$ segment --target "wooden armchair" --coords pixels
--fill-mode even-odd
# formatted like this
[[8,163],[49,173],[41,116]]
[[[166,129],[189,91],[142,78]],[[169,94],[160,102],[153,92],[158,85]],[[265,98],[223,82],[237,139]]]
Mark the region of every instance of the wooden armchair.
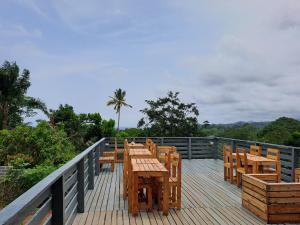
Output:
[[262,154],[262,147],[261,146],[251,145],[250,146],[250,154],[252,155],[261,156]]
[[234,163],[233,158],[232,151],[232,147],[228,145],[224,145],[223,148],[223,152],[224,170],[224,179],[226,182],[229,178],[231,184],[234,180],[234,168],[236,168],[236,163]]

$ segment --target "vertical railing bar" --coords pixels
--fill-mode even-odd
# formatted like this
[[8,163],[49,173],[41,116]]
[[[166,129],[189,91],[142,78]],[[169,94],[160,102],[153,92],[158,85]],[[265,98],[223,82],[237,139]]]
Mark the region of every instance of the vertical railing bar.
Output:
[[64,193],[64,178],[62,175],[52,186],[52,224],[63,225],[65,221],[65,212]]
[[192,159],[192,154],[191,143],[191,139],[189,136],[188,141],[188,156],[189,160]]
[[95,152],[95,174],[97,177],[100,173],[100,166],[99,162],[100,152],[100,145],[98,145],[97,147],[96,145]]
[[218,159],[218,139],[217,138],[213,138],[212,141],[213,141],[213,145],[212,148],[213,146],[214,155],[214,159]]
[[164,137],[161,137],[160,141],[162,146],[164,145]]
[[82,213],[84,212],[85,205],[84,204],[84,158],[83,158],[78,162],[77,166],[78,172],[78,179],[77,186],[78,192],[77,199],[78,201],[77,212]]
[[232,150],[234,153],[236,150],[236,141],[235,140],[231,140]]
[[294,172],[297,165],[296,166],[297,160],[297,155],[294,148],[290,149],[292,150],[292,174],[291,178],[292,176],[292,181],[294,181],[295,177],[295,172]]
[[94,161],[93,155],[93,151],[90,151],[88,154],[88,183],[89,181],[88,185],[88,189],[92,190],[93,188],[94,190],[94,175],[95,177],[93,165]]

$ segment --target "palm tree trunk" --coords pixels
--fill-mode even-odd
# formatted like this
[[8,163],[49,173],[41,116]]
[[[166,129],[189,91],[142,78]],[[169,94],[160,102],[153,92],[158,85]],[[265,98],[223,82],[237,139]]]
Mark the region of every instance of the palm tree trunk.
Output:
[[119,133],[119,129],[120,117],[120,110],[118,113],[118,122],[117,133]]

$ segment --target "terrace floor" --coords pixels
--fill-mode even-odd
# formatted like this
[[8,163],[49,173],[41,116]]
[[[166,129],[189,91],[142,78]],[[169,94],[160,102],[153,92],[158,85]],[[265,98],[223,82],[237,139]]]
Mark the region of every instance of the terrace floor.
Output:
[[154,210],[151,212],[140,212],[138,216],[134,217],[128,214],[127,205],[127,200],[124,201],[122,195],[122,164],[116,164],[115,172],[111,173],[109,169],[104,166],[104,171],[102,171],[95,181],[95,189],[87,192],[86,201],[86,213],[77,214],[73,224],[101,225],[108,224],[113,225],[117,224],[134,225],[161,225],[165,224],[169,225],[192,224],[237,224],[250,225],[265,224],[265,222],[256,217],[241,206],[241,190],[227,182],[223,181],[223,161],[211,159],[195,159],[193,160],[183,160],[182,181],[182,209],[178,210],[170,209],[169,216],[163,216],[160,211]]

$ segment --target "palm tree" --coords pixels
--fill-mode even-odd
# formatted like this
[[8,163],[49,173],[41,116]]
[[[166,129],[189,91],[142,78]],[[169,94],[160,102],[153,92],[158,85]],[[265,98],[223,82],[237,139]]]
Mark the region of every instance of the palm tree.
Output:
[[125,100],[126,92],[127,91],[123,91],[120,87],[119,89],[116,89],[116,90],[113,97],[109,96],[110,98],[111,99],[107,102],[107,106],[114,106],[114,109],[118,115],[118,123],[117,132],[119,132],[119,128],[120,118],[121,107],[124,106],[132,108],[132,106],[126,103],[126,98]]

